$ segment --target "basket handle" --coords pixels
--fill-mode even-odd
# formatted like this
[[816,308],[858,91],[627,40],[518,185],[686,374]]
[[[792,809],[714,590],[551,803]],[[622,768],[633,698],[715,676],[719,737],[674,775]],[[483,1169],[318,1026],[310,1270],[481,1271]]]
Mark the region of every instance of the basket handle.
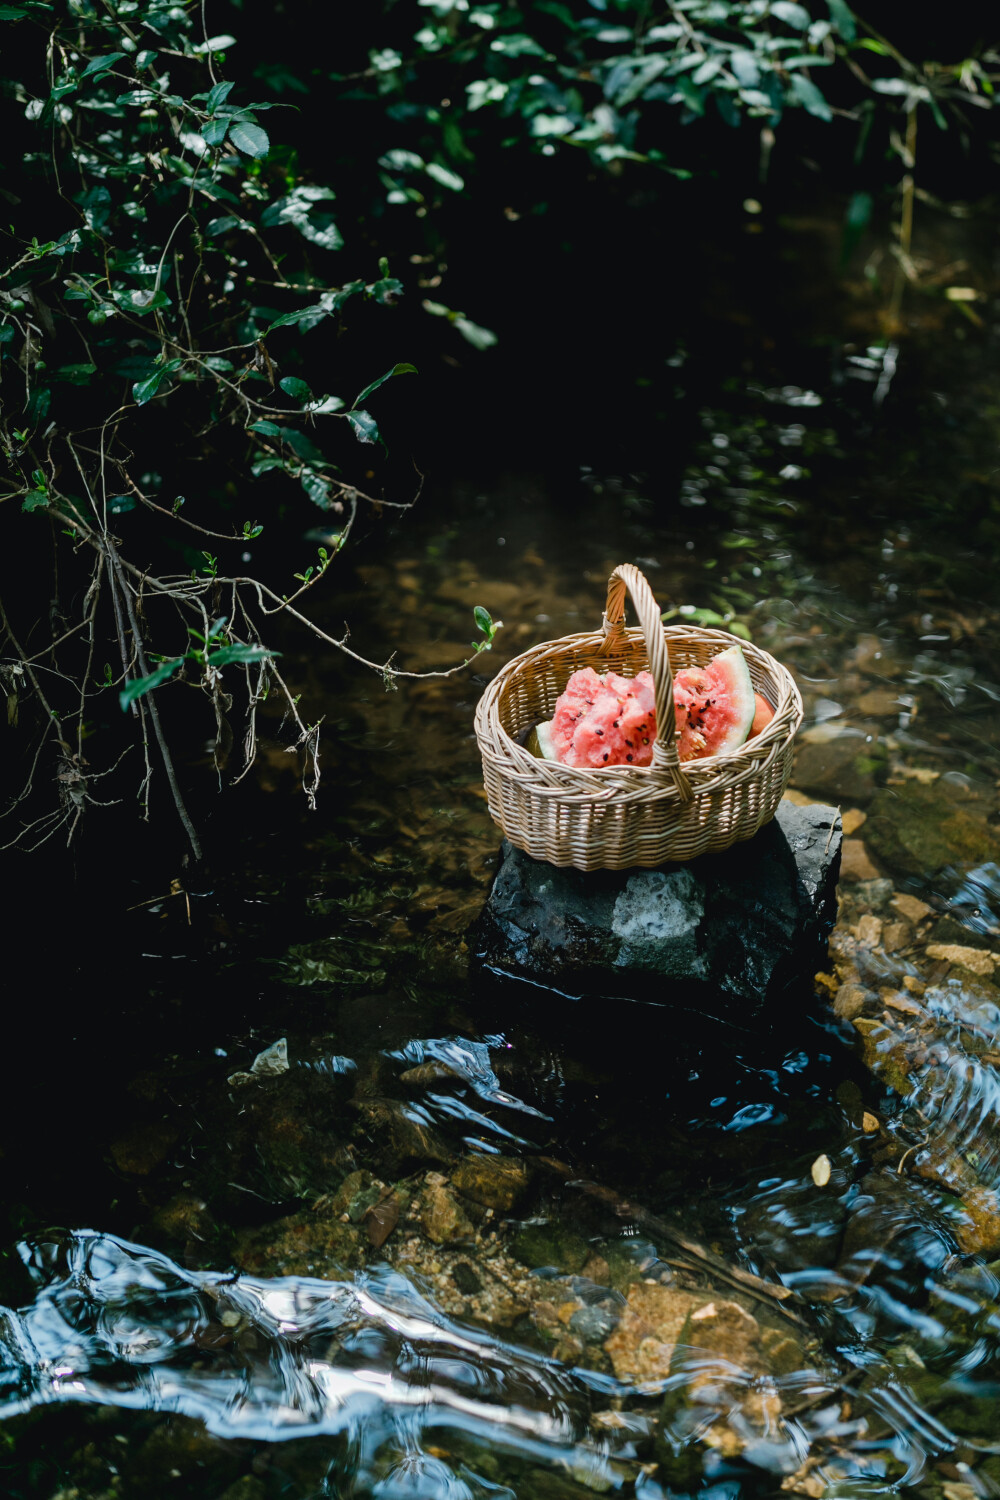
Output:
[[645,576],[633,564],[624,564],[615,568],[609,579],[604,622],[605,643],[602,650],[609,655],[624,636],[624,606],[626,589],[631,596],[645,638],[654,685],[657,732],[653,747],[653,767],[670,772],[682,801],[691,802],[694,794],[687,776],[679,762],[675,732],[674,684],[661,614]]

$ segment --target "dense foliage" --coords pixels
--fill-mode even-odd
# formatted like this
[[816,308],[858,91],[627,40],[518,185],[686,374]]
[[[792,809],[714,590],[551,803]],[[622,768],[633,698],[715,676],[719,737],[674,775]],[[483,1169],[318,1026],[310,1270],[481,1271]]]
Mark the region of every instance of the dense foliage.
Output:
[[[729,133],[760,184],[779,129],[849,123],[856,156],[877,147],[904,170],[900,264],[905,266],[918,116],[968,135],[970,108],[990,108],[996,58],[983,47],[951,65],[913,63],[838,0],[679,0],[659,10],[637,0],[542,0],[535,6],[448,0],[384,6],[355,59],[332,74],[309,56],[308,40],[260,26],[238,5],[221,12],[242,38],[206,28],[204,7],[137,0],[103,8],[84,0],[0,6],[6,37],[3,86],[8,142],[29,135],[27,152],[6,170],[7,262],[0,281],[4,480],[1,678],[26,769],[8,807],[9,839],[29,847],[60,829],[72,836],[86,807],[107,800],[99,783],[124,759],[146,814],[159,764],[196,855],[200,850],[160,707],[185,683],[208,712],[220,776],[233,735],[243,742],[237,777],[254,762],[257,709],[272,690],[282,695],[312,801],[319,781],[318,725],[303,713],[275,655],[268,617],[282,614],[353,654],[309,620],[303,597],[328,578],[361,512],[410,506],[419,485],[397,454],[387,471],[381,405],[414,369],[409,343],[478,355],[495,345],[525,280],[505,292],[487,253],[479,275],[480,212],[538,219],[571,188],[588,207],[594,183],[646,180],[678,190],[707,171],[725,176],[718,131]],[[446,257],[459,259],[458,288],[474,288],[475,306],[442,288]],[[856,234],[872,209],[867,186],[850,197],[848,221]],[[477,610],[478,649],[488,649],[495,626]],[[534,264],[531,279],[550,298],[544,266]],[[371,662],[391,684],[397,664]],[[404,292],[420,312],[399,317]],[[243,728],[229,724],[239,693]]]

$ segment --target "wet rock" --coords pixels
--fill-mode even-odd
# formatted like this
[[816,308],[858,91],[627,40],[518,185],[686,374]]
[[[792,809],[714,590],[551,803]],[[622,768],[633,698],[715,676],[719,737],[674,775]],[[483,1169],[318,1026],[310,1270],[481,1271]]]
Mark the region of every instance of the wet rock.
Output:
[[579,1273],[589,1257],[590,1247],[582,1237],[565,1226],[555,1222],[529,1223],[521,1225],[510,1245],[511,1253],[524,1264],[532,1268],[553,1267],[565,1273]]
[[806,732],[815,738],[804,737],[796,756],[793,783],[797,787],[842,801],[867,804],[876,791],[876,774],[885,768],[885,751],[874,737],[861,730],[828,723]]
[[861,1013],[867,1001],[873,993],[854,983],[845,983],[840,986],[834,999],[833,1008],[835,1015],[844,1020],[852,1020]]
[[483,1206],[504,1213],[510,1212],[526,1191],[530,1181],[530,1172],[527,1163],[522,1160],[479,1154],[464,1159],[451,1174],[451,1182],[460,1194]]
[[605,1344],[617,1378],[624,1381],[659,1381],[667,1378],[678,1343],[692,1313],[705,1303],[705,1296],[658,1283],[640,1282],[630,1287],[626,1306],[617,1328]]
[[840,828],[837,810],[819,805],[797,807],[783,802],[774,821],[750,841],[685,864],[649,870],[579,872],[536,861],[505,842],[499,868],[472,944],[477,962],[495,977],[543,984],[569,996],[620,996],[658,1004],[676,999],[676,984],[684,984],[685,1001],[693,993],[736,998],[739,1021],[820,967],[835,913],[835,894],[840,852]]
[[804,1351],[798,1340],[781,1330],[765,1327],[760,1330],[760,1346],[767,1371],[774,1376],[780,1377],[791,1374],[802,1369],[807,1361]]
[[433,1086],[440,1083],[452,1081],[461,1077],[453,1068],[443,1062],[431,1061],[408,1069],[400,1074],[400,1082],[417,1087]]
[[932,908],[924,902],[908,894],[898,893],[893,896],[891,902],[892,907],[905,919],[914,924],[918,923],[931,914]]
[[353,1223],[360,1223],[368,1211],[375,1206],[386,1191],[386,1185],[367,1171],[356,1170],[348,1174],[329,1202],[329,1212],[332,1217],[339,1218],[346,1216]]
[[758,1372],[763,1368],[760,1341],[760,1327],[756,1319],[736,1302],[719,1300],[711,1302],[692,1313],[689,1322],[690,1342],[695,1348],[716,1354],[750,1372]]
[[961,1215],[955,1225],[955,1234],[960,1250],[966,1255],[995,1256],[1000,1250],[1000,1202],[996,1192],[988,1188],[980,1187],[967,1190],[961,1198]]
[[346,1272],[364,1266],[368,1245],[367,1235],[361,1227],[305,1212],[290,1216],[258,1229],[246,1230],[237,1236],[233,1259],[241,1269],[268,1276],[292,1275],[338,1279]]
[[905,1045],[883,1022],[876,1019],[856,1016],[852,1023],[859,1035],[861,1055],[866,1066],[904,1098],[911,1090],[909,1074],[912,1060],[908,1055]]
[[150,1223],[154,1229],[172,1239],[182,1241],[190,1240],[207,1241],[214,1238],[218,1231],[217,1226],[204,1200],[194,1193],[179,1193],[153,1212]]
[[178,1132],[168,1121],[163,1121],[134,1127],[126,1134],[110,1144],[110,1150],[113,1161],[118,1170],[131,1175],[142,1176],[148,1175],[167,1158],[171,1148],[178,1140]]
[[405,1164],[415,1162],[431,1162],[441,1164],[449,1162],[453,1154],[438,1132],[424,1123],[401,1101],[385,1098],[351,1100],[352,1106],[359,1111],[365,1128],[375,1140],[390,1164],[397,1169],[388,1175],[402,1175],[401,1169]]
[[422,1193],[421,1223],[426,1236],[438,1245],[451,1244],[471,1240],[475,1234],[475,1228],[454,1196],[441,1181],[428,1181]]
[[458,1290],[464,1295],[469,1296],[482,1291],[482,1282],[472,1266],[467,1261],[461,1261],[456,1263],[452,1269],[452,1277]]
[[841,879],[846,883],[852,883],[872,881],[878,878],[879,873],[869,856],[863,842],[859,839],[845,838],[843,843],[841,867]]
[[926,878],[949,866],[972,866],[997,858],[1000,846],[996,833],[985,822],[986,804],[971,803],[959,805],[953,785],[941,781],[928,785],[911,780],[901,786],[885,787],[874,798],[866,828],[866,841],[878,859],[891,869]]
[[601,1342],[609,1336],[617,1324],[618,1318],[613,1308],[607,1304],[585,1306],[573,1312],[569,1320],[570,1330],[585,1342]]
[[890,900],[893,892],[892,882],[887,879],[880,878],[867,878],[858,884],[851,894],[858,906],[876,913],[882,911]]
[[883,929],[882,944],[887,953],[897,953],[909,946],[913,939],[914,934],[912,924],[902,919],[886,922]]
[[219,1500],[266,1500],[267,1490],[262,1480],[255,1475],[248,1474],[233,1483],[219,1496]]
[[611,1270],[608,1262],[601,1254],[593,1253],[589,1257],[581,1269],[581,1275],[597,1286],[606,1287],[610,1285],[611,1279]]
[[928,957],[955,965],[978,977],[987,978],[992,976],[996,963],[994,955],[984,949],[955,944],[931,943],[926,950]]

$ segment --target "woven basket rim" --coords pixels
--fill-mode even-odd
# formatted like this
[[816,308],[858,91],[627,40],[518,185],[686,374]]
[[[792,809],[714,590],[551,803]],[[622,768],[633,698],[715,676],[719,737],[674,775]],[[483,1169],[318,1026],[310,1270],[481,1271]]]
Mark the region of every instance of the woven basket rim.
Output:
[[[669,641],[718,639],[721,650],[728,644],[749,647],[785,688],[777,703],[771,703],[775,715],[764,729],[733,751],[683,762],[685,771],[722,769],[742,759],[759,758],[761,748],[773,741],[775,746],[783,746],[795,732],[794,726],[790,732],[779,723],[779,713],[788,697],[802,706],[798,688],[789,670],[766,650],[730,632],[683,624],[662,627]],[[505,683],[530,664],[535,657],[576,648],[599,651],[605,639],[600,631],[584,631],[537,643],[504,664],[490,681],[480,701],[505,742],[508,754],[528,771],[537,768],[538,758],[511,736],[501,720],[497,698]],[[641,766],[572,767],[560,762],[550,762],[559,767],[560,776],[577,780],[582,790],[593,776],[614,780],[652,777],[658,782],[664,779],[663,769],[652,764]],[[643,629],[632,625],[624,631],[625,639],[646,644]],[[565,786],[550,789],[555,793],[566,790]],[[542,788],[534,788],[537,794],[545,794]],[[754,775],[762,769],[754,767]]]

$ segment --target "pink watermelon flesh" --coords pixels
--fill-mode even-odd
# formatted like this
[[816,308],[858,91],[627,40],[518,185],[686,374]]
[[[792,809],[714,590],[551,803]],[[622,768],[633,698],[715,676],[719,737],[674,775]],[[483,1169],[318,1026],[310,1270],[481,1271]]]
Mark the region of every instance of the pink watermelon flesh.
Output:
[[756,712],[756,698],[749,672],[740,645],[734,645],[719,654],[703,668],[695,667],[683,669],[675,674],[674,685],[676,720],[679,733],[678,750],[680,761],[731,753],[747,740]]
[[656,730],[653,678],[647,670],[632,679],[610,672],[602,678],[591,667],[573,673],[557,703],[552,720],[548,726],[538,725],[540,744],[551,744],[552,757],[571,767],[595,769],[621,765],[650,765]]

